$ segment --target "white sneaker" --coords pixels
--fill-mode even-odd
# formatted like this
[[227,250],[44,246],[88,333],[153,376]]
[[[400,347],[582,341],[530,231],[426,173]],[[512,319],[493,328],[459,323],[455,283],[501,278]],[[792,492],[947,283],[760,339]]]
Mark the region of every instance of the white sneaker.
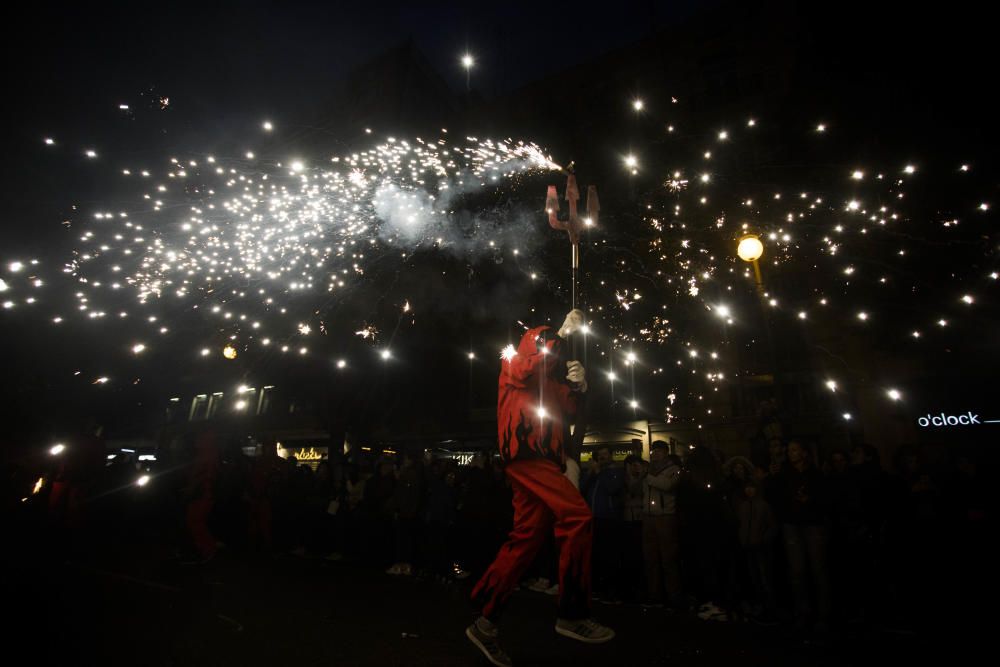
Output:
[[563,619],[558,619],[554,630],[559,634],[585,643],[595,644],[604,643],[614,638],[615,632],[610,628],[599,623],[592,619],[569,620]]
[[498,634],[494,625],[489,631],[484,630],[477,621],[467,628],[465,634],[474,645],[480,650],[490,663],[498,667],[512,667],[512,663],[509,657],[500,646],[498,642]]
[[530,590],[538,592],[545,592],[551,585],[548,579],[544,578],[539,578],[528,583],[527,588]]
[[728,614],[723,610],[710,602],[701,606],[697,615],[701,620],[728,621]]

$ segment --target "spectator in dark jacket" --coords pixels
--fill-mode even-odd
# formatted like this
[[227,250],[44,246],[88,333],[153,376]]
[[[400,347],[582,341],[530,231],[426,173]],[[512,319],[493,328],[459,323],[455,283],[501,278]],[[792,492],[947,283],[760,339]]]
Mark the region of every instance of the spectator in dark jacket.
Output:
[[318,464],[306,496],[305,509],[307,513],[306,520],[306,550],[314,554],[325,555],[332,549],[333,545],[335,515],[330,513],[331,503],[337,499],[332,473],[332,469],[328,460],[324,460]]
[[645,475],[646,462],[639,455],[631,454],[625,459],[624,470],[623,514],[621,549],[622,559],[622,596],[628,600],[638,600],[643,596],[643,559],[642,525],[643,513],[643,479]]
[[736,533],[735,514],[727,499],[725,480],[717,458],[706,446],[696,446],[688,455],[686,462],[688,473],[678,495],[679,508],[682,519],[681,529],[684,542],[685,560],[693,565],[687,571],[691,591],[704,601],[699,607],[698,616],[706,620],[727,621],[735,609],[735,561],[739,551]]
[[392,545],[393,525],[395,510],[395,486],[396,482],[393,461],[388,458],[382,458],[377,462],[374,475],[365,482],[362,503],[361,525],[366,538],[364,542],[370,559],[374,562],[384,564],[394,552]]
[[[826,480],[813,463],[811,453],[801,442],[791,441],[787,451],[788,466],[774,478],[775,510],[781,523],[790,581],[795,601],[796,624],[802,628],[809,620],[815,620],[817,630],[827,630],[831,608],[831,590],[828,561],[829,539],[829,510]],[[809,586],[810,575],[813,586]],[[816,592],[810,595],[810,588]]]
[[651,459],[648,472],[643,479],[644,514],[643,519],[643,552],[646,572],[647,600],[649,604],[658,605],[663,603],[663,591],[665,587],[669,604],[675,607],[681,607],[680,552],[680,528],[677,510],[676,494],[681,477],[680,461],[674,456],[669,455],[667,443],[655,440],[650,447]]
[[776,603],[774,581],[774,543],[780,528],[770,506],[759,493],[758,483],[752,479],[746,481],[742,498],[737,507],[738,530],[739,542],[743,551],[754,595],[755,609],[755,620],[765,624],[773,624],[775,620]]
[[423,545],[427,570],[434,576],[440,578],[450,578],[453,573],[454,562],[452,558],[452,533],[457,517],[457,493],[455,472],[446,470],[442,461],[435,461],[430,467],[427,491],[427,499],[424,520]]
[[472,459],[470,468],[466,472],[465,481],[461,490],[459,504],[459,520],[462,538],[464,568],[475,578],[483,573],[495,554],[497,538],[495,534],[494,526],[497,522],[497,510],[495,501],[499,492],[489,458],[485,452],[477,452]]
[[423,477],[421,464],[412,453],[407,452],[403,456],[402,465],[396,473],[396,481],[394,489],[394,523],[396,562],[389,570],[389,574],[398,574],[408,576],[413,573],[417,535],[420,526],[421,506],[423,498]]
[[594,519],[593,564],[593,594],[615,600],[619,597],[621,560],[622,496],[624,489],[624,470],[614,465],[610,448],[602,445],[594,453],[590,468],[581,482],[581,492],[591,509]]

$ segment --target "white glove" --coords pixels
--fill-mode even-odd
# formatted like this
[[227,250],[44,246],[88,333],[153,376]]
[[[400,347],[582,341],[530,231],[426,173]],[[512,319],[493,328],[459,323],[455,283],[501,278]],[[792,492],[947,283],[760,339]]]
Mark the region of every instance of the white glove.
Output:
[[580,309],[574,309],[567,314],[563,324],[557,332],[560,337],[565,338],[581,329],[585,322],[585,315]]
[[585,369],[581,363],[577,361],[568,361],[567,366],[568,372],[566,378],[570,383],[576,386],[577,390],[583,393],[587,392],[587,383],[585,373]]

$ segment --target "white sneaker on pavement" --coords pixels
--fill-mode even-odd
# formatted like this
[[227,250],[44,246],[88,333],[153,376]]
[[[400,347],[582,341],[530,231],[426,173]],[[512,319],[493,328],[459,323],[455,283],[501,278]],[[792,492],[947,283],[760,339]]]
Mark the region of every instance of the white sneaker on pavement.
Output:
[[614,638],[615,633],[612,629],[597,622],[593,619],[580,619],[576,620],[558,619],[554,630],[559,634],[586,643],[597,644],[607,642]]

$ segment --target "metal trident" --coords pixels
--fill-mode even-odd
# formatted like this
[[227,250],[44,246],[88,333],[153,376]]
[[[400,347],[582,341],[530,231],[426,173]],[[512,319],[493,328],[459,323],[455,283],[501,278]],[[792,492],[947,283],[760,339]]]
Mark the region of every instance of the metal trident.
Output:
[[559,201],[556,186],[550,185],[547,190],[546,207],[550,226],[554,229],[564,230],[568,233],[572,248],[572,308],[576,309],[576,298],[577,278],[579,267],[579,245],[580,233],[585,226],[589,226],[597,223],[600,208],[595,185],[588,185],[586,208],[586,218],[582,220],[578,214],[579,191],[571,162],[565,170],[567,174],[567,181],[565,198],[569,206],[569,217],[566,221],[558,219],[559,209]]

